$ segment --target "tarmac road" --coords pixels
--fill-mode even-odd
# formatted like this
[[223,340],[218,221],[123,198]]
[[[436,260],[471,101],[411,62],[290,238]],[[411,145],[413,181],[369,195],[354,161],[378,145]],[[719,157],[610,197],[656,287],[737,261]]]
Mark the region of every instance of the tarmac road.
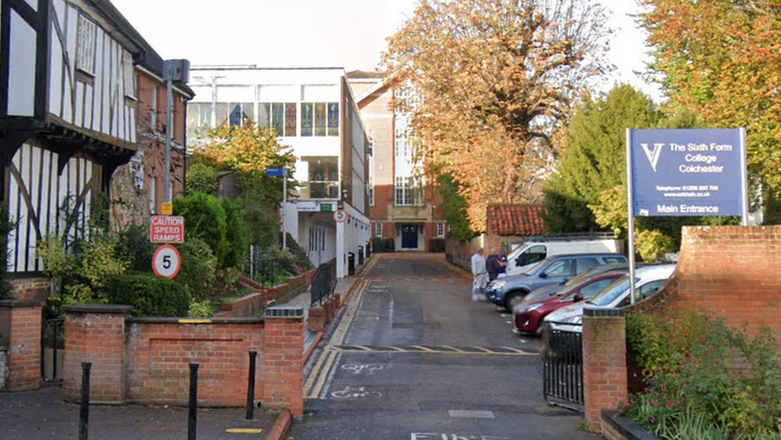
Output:
[[577,430],[583,417],[569,411],[548,406],[543,399],[540,360],[537,354],[541,346],[540,340],[520,338],[512,333],[511,316],[501,314],[492,304],[470,302],[470,280],[437,254],[383,254],[370,263],[359,281],[346,310],[328,343],[307,366],[305,421],[294,425],[288,437],[294,440],[450,440],[595,439],[592,435]]

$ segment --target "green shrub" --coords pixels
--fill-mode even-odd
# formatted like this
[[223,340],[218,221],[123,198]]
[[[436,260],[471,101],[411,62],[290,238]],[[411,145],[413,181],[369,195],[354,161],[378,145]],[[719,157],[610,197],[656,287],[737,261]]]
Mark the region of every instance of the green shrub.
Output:
[[220,202],[216,197],[202,193],[195,192],[183,198],[174,199],[174,214],[184,216],[186,232],[185,241],[194,238],[200,239],[207,243],[216,257],[218,267],[222,267],[224,260],[230,246],[226,238],[227,230],[226,214]]
[[305,250],[294,240],[290,234],[288,234],[287,239],[287,246],[289,251],[293,258],[294,263],[299,267],[304,270],[309,270],[313,268],[313,266]]
[[200,163],[196,163],[188,166],[186,176],[186,192],[188,195],[195,192],[200,192],[206,194],[213,195],[217,195],[218,185],[217,175],[214,168],[208,165]]
[[214,308],[211,301],[207,300],[201,301],[197,301],[193,300],[190,304],[187,316],[190,317],[211,317],[214,313]]
[[233,202],[226,198],[222,200],[222,206],[226,214],[226,222],[227,228],[226,235],[226,239],[228,243],[228,249],[222,264],[221,268],[241,268],[245,262],[245,257],[249,244],[249,240],[247,232],[247,227],[244,221],[242,208],[240,202]]
[[178,317],[187,316],[189,311],[191,298],[184,285],[165,278],[143,273],[129,273],[116,276],[111,280],[110,299],[113,304],[129,305],[133,307],[132,316],[158,317]]
[[152,257],[156,246],[150,242],[148,225],[144,226],[134,224],[123,230],[118,233],[118,242],[116,250],[118,255],[129,260],[129,270],[141,272],[150,272]]
[[0,300],[5,299],[10,299],[13,295],[13,288],[8,281],[7,276],[8,248],[7,243],[9,233],[15,228],[15,224],[8,219],[7,210],[6,206],[3,203],[0,207]]
[[217,260],[208,244],[203,240],[196,238],[187,238],[184,243],[174,245],[179,252],[182,260],[180,271],[173,280],[185,286],[190,295],[197,300],[206,300],[211,298],[214,292],[215,275],[217,270]]
[[769,328],[763,327],[757,335],[751,338],[742,330],[729,328],[724,321],[693,312],[671,312],[665,316],[649,315],[631,315],[627,321],[629,349],[636,353],[641,367],[646,370],[646,390],[632,398],[625,406],[624,412],[630,418],[662,439],[678,439],[680,432],[702,426],[700,434],[691,434],[696,438],[718,438],[741,439],[778,438],[781,425],[781,362],[778,342]]

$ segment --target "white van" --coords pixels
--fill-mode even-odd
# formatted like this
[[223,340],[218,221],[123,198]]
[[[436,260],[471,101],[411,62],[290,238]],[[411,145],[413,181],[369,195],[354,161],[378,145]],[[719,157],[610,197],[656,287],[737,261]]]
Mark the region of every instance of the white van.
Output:
[[557,238],[553,237],[532,241],[528,241],[515,249],[507,256],[506,275],[510,276],[520,274],[525,272],[537,263],[549,257],[564,254],[601,253],[623,253],[623,241],[613,238]]

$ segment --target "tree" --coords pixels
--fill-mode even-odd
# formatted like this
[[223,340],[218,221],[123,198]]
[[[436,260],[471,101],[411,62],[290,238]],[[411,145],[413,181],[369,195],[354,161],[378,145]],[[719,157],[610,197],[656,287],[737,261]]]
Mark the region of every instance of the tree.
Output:
[[437,180],[437,187],[440,193],[442,201],[440,205],[443,218],[448,222],[450,232],[454,238],[463,241],[468,241],[476,236],[475,232],[471,230],[466,215],[467,200],[459,194],[459,186],[451,174],[442,174]]
[[420,146],[416,152],[434,178],[440,174],[451,174],[460,185],[459,193],[467,199],[467,216],[473,230],[484,231],[486,203],[534,201],[539,197],[539,182],[555,153],[550,136],[568,117],[572,105],[595,77],[608,69],[605,56],[607,32],[602,7],[578,0],[420,0],[414,14],[390,40],[383,59],[388,69],[388,81],[396,87],[413,86],[418,99],[398,103],[411,113],[410,134]]
[[649,33],[648,41],[652,48],[653,60],[649,69],[662,84],[670,107],[685,107],[695,112],[707,127],[747,127],[749,173],[760,178],[766,188],[777,195],[781,192],[781,174],[777,171],[781,165],[781,120],[777,116],[781,111],[781,102],[778,91],[781,87],[781,75],[778,68],[781,62],[781,4],[776,0],[716,0],[702,1],[680,0],[640,0],[647,11],[641,15],[641,23]]
[[565,149],[557,165],[556,170],[544,184],[546,212],[543,217],[550,232],[570,232],[591,231],[600,229],[588,204],[597,204],[603,191],[626,183],[626,128],[652,128],[659,124],[660,114],[648,96],[628,85],[617,85],[606,96],[595,99],[585,99],[571,120],[565,135]]
[[218,183],[215,169],[212,167],[204,163],[194,163],[187,167],[186,178],[186,191],[188,194],[195,191],[213,195],[217,195]]

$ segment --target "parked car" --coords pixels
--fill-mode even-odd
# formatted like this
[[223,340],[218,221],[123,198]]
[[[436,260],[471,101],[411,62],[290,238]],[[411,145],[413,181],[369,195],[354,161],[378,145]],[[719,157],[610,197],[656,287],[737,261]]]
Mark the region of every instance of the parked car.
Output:
[[542,298],[529,304],[517,306],[514,311],[515,333],[532,333],[541,334],[544,317],[558,309],[582,301],[591,299],[602,291],[617,279],[625,275],[625,270],[615,270],[601,273],[582,279],[577,283],[559,291],[559,293],[551,297]]
[[[547,315],[544,319],[546,324],[550,324],[552,329],[582,332],[582,319],[584,307],[603,308],[620,308],[630,304],[630,279],[628,273],[615,281],[589,301],[584,301],[561,308]],[[675,264],[665,264],[648,266],[637,268],[635,275],[636,282],[635,287],[637,300],[645,299],[664,286],[669,278],[674,273]]]
[[625,262],[627,258],[622,254],[605,253],[598,254],[575,254],[559,255],[545,259],[533,267],[526,273],[519,275],[506,277],[492,281],[488,286],[487,295],[489,301],[512,312],[514,306],[522,300],[524,296],[534,290],[544,286],[561,284],[566,282],[575,276],[594,267],[610,263]]
[[595,267],[579,274],[563,284],[546,286],[540,288],[533,291],[526,295],[520,303],[516,305],[516,308],[522,306],[535,302],[542,299],[547,299],[563,291],[581,283],[585,280],[599,274],[609,271],[617,271],[622,270],[625,274],[628,270],[628,263],[624,262],[620,263],[611,263]]
[[529,271],[533,265],[547,258],[558,255],[573,254],[618,253],[623,251],[623,241],[614,238],[602,237],[580,237],[564,236],[562,237],[547,237],[537,240],[530,240],[512,251],[507,257],[507,262],[505,270],[507,276],[521,274]]

